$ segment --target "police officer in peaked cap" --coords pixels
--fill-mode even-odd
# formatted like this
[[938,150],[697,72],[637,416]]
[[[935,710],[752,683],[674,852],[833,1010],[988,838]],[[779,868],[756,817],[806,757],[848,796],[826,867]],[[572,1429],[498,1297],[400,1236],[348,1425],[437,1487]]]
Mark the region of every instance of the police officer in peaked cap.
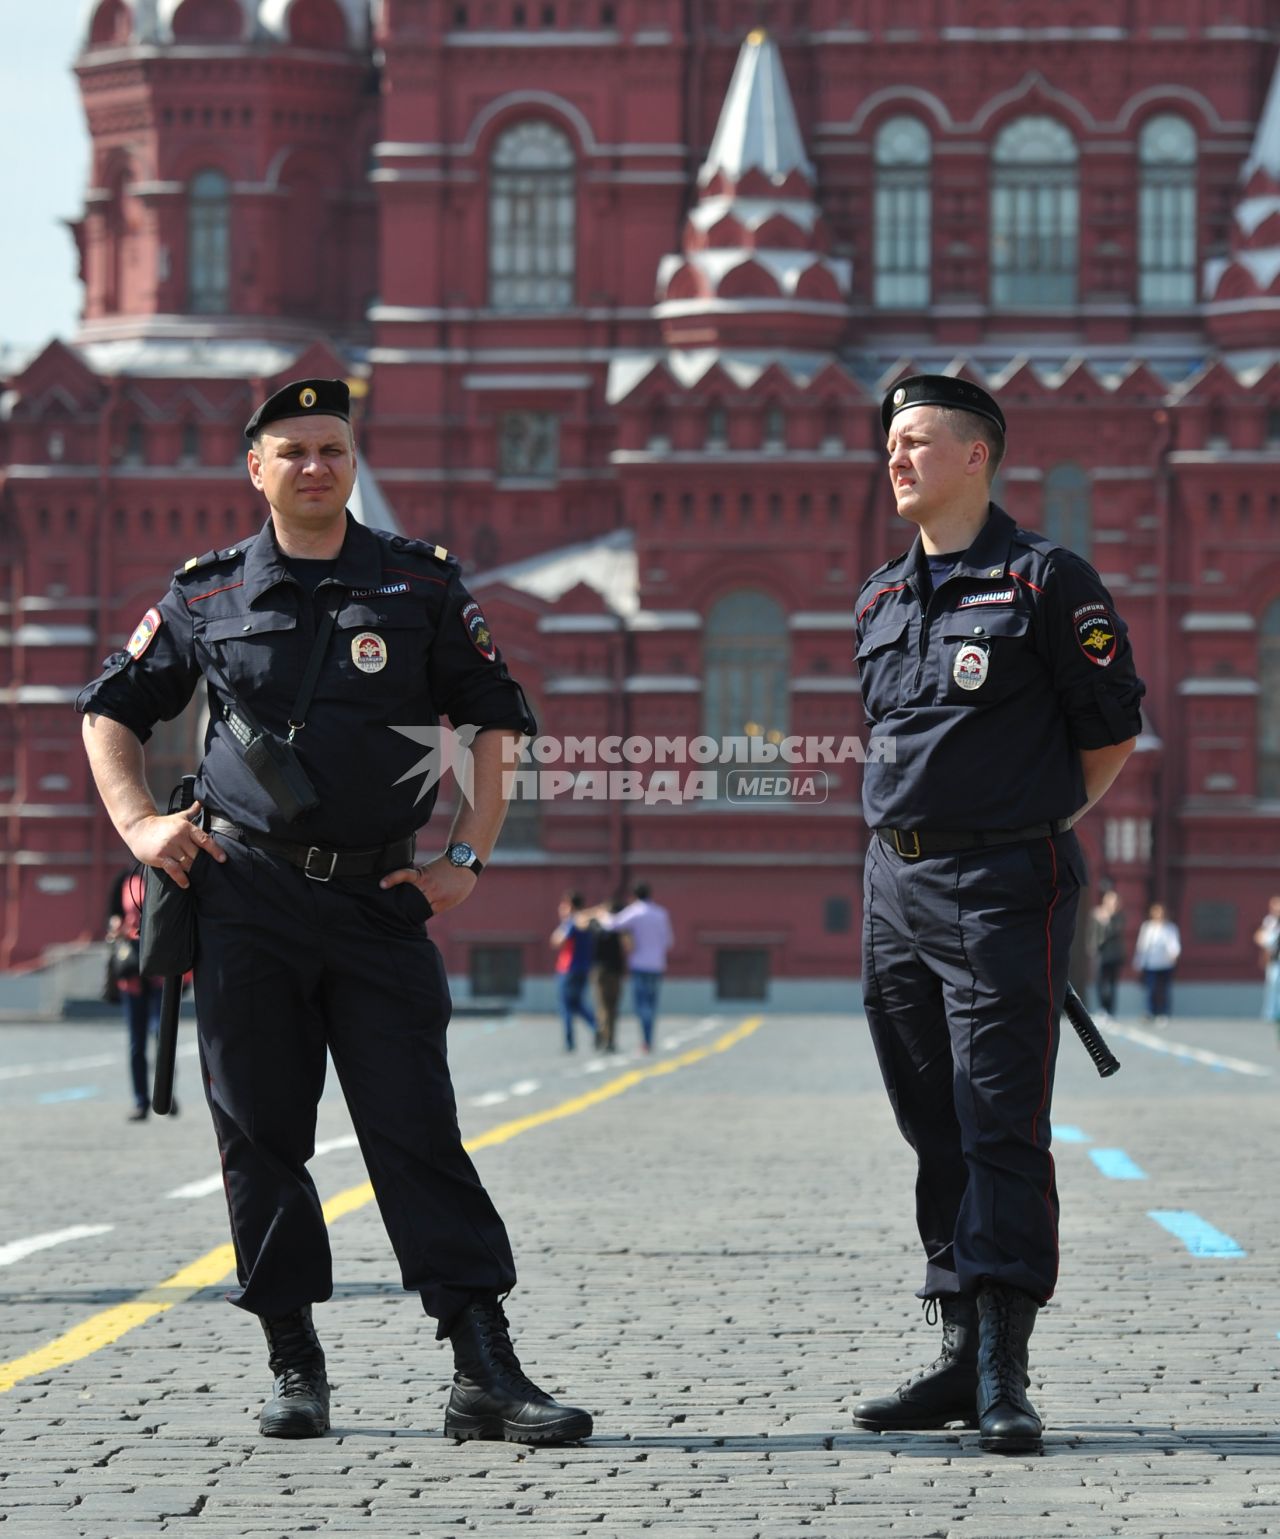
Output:
[[856,1424],[881,1431],[978,1423],[982,1447],[1006,1454],[1040,1449],[1043,1424],[1027,1396],[1029,1342],[1038,1309],[1054,1292],[1058,1266],[1058,1201],[1049,1142],[1053,1076],[1083,864],[1072,825],[1104,795],[1135,745],[1142,693],[1124,626],[1101,579],[1081,557],[1016,524],[989,496],[1005,448],[1005,421],[997,401],[975,384],[947,376],[921,375],[901,381],[882,403],[897,513],[916,530],[911,548],[868,578],[856,602],[856,653],[868,730],[887,744],[864,768],[864,815],[871,832],[866,858],[863,961],[865,1009],[898,1127],[917,1154],[916,1219],[924,1250],[926,1315],[942,1319],[943,1351],[934,1364],[895,1392],[857,1405]]
[[[445,1419],[446,1435],[540,1443],[579,1441],[593,1430],[587,1412],[559,1405],[522,1375],[500,1302],[517,1280],[506,1230],[462,1145],[446,1056],[450,998],[442,963],[423,921],[473,898],[504,818],[503,757],[537,727],[453,561],[442,548],[363,527],[345,510],[357,470],[345,383],[312,378],[289,383],[258,407],[246,426],[248,474],[269,505],[267,523],[245,544],[191,560],[78,701],[89,759],[108,814],[135,857],[193,891],[199,944],[194,987],[202,1068],[225,1175],[239,1285],[231,1301],[262,1320],[275,1387],[259,1423],[265,1436],[310,1438],[329,1429],[329,1389],[311,1307],[332,1295],[331,1253],[320,1201],[308,1171],[328,1050],[336,1067],[403,1279],[452,1343],[457,1370]],[[157,721],[175,718],[202,686],[211,711],[193,804],[175,815],[160,814],[146,786],[143,747]],[[473,801],[462,798],[449,836],[414,854],[436,796],[423,791],[422,743],[397,728],[437,728],[443,714],[473,743]]]

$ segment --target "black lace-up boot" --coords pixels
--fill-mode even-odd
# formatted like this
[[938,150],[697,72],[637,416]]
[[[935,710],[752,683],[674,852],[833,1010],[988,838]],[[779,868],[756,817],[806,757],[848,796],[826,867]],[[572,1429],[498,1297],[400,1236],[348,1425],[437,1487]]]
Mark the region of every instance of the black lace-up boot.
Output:
[[1009,1286],[988,1281],[978,1292],[979,1338],[979,1378],[977,1400],[981,1448],[1000,1453],[1040,1452],[1042,1447],[1042,1422],[1027,1396],[1029,1339],[1034,1327],[1038,1304],[1027,1293]]
[[445,1416],[445,1435],[460,1440],[481,1439],[533,1444],[556,1444],[578,1442],[592,1435],[593,1420],[588,1412],[559,1404],[524,1375],[512,1344],[505,1315],[496,1300],[470,1302],[452,1322],[449,1334],[454,1352],[456,1370],[451,1397]]
[[288,1438],[321,1437],[329,1428],[329,1388],[325,1368],[325,1357],[312,1323],[311,1307],[307,1305],[286,1315],[260,1319],[270,1349],[269,1366],[275,1377],[273,1395],[260,1412],[260,1430],[264,1436]]
[[935,1324],[940,1313],[943,1325],[942,1354],[929,1366],[891,1394],[859,1403],[854,1410],[854,1424],[872,1430],[902,1430],[938,1428],[952,1422],[975,1423],[978,1373],[978,1313],[971,1295],[951,1295],[925,1301],[925,1314],[929,1324]]

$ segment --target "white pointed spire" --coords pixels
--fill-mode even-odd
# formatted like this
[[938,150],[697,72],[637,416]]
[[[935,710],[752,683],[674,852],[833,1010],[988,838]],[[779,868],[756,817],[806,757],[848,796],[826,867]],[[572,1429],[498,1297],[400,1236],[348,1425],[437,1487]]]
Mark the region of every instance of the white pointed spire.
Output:
[[812,181],[815,172],[806,154],[781,59],[775,44],[763,29],[755,29],[743,42],[708,156],[697,178],[703,186],[719,172],[734,182],[754,168],[779,183],[796,170]]
[[1275,181],[1280,181],[1280,65],[1276,66],[1262,114],[1258,122],[1251,151],[1242,169],[1241,181],[1247,184],[1256,171],[1262,170]]

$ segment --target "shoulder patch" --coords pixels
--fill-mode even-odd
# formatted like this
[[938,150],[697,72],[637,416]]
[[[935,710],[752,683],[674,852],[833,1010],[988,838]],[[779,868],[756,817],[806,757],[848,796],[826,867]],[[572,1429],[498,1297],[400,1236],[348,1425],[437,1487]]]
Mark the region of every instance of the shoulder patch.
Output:
[[1096,666],[1105,668],[1114,660],[1118,647],[1118,634],[1116,620],[1104,603],[1097,601],[1086,603],[1076,608],[1072,617],[1077,642],[1085,657]]
[[125,649],[129,656],[136,661],[145,653],[164,622],[157,608],[152,607],[147,610],[126,644]]
[[487,662],[496,661],[496,647],[490,630],[479,605],[473,600],[465,605],[461,613],[462,623],[474,647]]

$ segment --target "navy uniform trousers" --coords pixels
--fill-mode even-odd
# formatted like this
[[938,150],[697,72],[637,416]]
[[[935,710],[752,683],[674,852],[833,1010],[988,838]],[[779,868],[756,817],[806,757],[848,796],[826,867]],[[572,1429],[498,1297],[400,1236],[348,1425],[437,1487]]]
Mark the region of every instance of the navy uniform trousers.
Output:
[[921,1298],[972,1291],[986,1278],[1017,1287],[1043,1303],[1055,1289],[1058,1261],[1058,1203],[1050,1144],[1050,1113],[1058,1028],[1084,865],[1074,833],[908,861],[872,836],[866,857],[864,918],[864,1002],[882,1074],[900,1130],[918,1155],[917,1222],[927,1261]]
[[376,876],[316,882],[278,858],[224,836],[225,865],[201,854],[193,864],[199,947],[194,987],[202,1068],[222,1161],[240,1287],[231,1301],[258,1315],[274,1316],[332,1295],[332,1256],[319,1198],[305,1164],[314,1152],[317,1107],[330,1051],[406,1289],[419,1290],[426,1310],[444,1326],[472,1297],[508,1292],[517,1277],[505,1228],[463,1148],[445,1051],[451,1002],[441,957],[425,933],[426,899],[407,883],[383,892]]

